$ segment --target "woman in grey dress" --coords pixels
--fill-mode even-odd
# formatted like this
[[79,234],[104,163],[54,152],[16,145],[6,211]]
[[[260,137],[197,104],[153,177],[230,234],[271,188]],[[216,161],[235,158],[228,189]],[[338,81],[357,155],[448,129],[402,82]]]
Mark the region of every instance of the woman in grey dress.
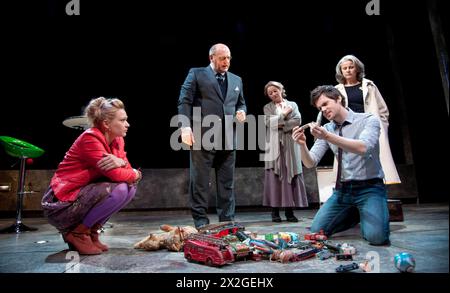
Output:
[[280,208],[284,208],[287,221],[292,222],[299,222],[292,211],[297,207],[306,207],[308,204],[301,163],[301,155],[299,146],[293,140],[291,134],[294,127],[301,124],[301,116],[296,103],[286,99],[286,95],[284,87],[281,83],[274,81],[270,81],[265,86],[264,91],[265,95],[271,99],[271,102],[265,105],[264,109],[267,137],[270,137],[270,148],[274,149],[275,156],[274,160],[265,162],[265,177],[263,205],[272,207],[272,222],[282,222],[279,212]]

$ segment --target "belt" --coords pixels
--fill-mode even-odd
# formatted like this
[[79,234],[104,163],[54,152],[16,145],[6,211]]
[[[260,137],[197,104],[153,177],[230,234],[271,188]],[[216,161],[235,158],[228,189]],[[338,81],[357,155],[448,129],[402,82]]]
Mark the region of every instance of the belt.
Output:
[[361,180],[353,180],[341,182],[341,186],[344,187],[350,187],[348,186],[356,187],[360,187],[369,185],[380,184],[384,184],[384,183],[383,179],[379,178],[371,178],[373,179]]

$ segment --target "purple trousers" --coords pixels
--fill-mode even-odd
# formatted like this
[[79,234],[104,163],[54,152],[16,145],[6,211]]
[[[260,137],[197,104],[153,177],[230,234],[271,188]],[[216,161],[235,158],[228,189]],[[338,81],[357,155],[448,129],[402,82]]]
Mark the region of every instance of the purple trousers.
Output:
[[136,193],[136,186],[131,186],[125,183],[100,182],[102,183],[93,183],[88,185],[81,189],[76,200],[72,202],[64,202],[57,200],[51,187],[49,187],[42,198],[41,205],[44,211],[44,215],[48,218],[49,223],[54,226],[62,233],[66,233],[72,230],[77,226],[82,223],[88,227],[98,224],[103,225],[112,215],[120,210],[130,202]]

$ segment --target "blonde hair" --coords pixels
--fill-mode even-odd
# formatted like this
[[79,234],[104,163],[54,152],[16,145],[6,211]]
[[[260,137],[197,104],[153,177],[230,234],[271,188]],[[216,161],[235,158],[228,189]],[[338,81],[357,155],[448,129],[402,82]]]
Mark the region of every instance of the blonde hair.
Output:
[[265,85],[264,90],[264,92],[265,96],[269,96],[267,92],[268,88],[271,86],[273,86],[277,88],[281,91],[283,99],[284,98],[286,97],[286,92],[283,85],[279,82],[275,81],[270,81]]
[[99,97],[91,100],[85,110],[85,115],[87,116],[89,123],[91,127],[93,126],[99,128],[101,127],[101,122],[105,120],[109,121],[113,120],[115,116],[117,111],[121,109],[124,109],[124,105],[122,101],[116,98],[107,99],[103,97]]

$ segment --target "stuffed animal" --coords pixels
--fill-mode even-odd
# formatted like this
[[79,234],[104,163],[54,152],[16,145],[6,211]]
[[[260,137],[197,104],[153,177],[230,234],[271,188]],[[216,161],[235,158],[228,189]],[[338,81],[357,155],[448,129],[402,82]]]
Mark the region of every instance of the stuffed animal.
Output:
[[135,244],[134,247],[136,249],[142,249],[152,251],[161,249],[166,248],[170,251],[179,251],[182,249],[184,241],[189,235],[198,232],[194,227],[188,226],[178,227],[180,226],[175,227],[168,225],[161,225],[160,229],[166,232],[155,234],[151,234],[147,237]]

